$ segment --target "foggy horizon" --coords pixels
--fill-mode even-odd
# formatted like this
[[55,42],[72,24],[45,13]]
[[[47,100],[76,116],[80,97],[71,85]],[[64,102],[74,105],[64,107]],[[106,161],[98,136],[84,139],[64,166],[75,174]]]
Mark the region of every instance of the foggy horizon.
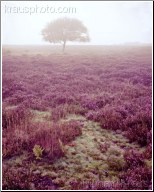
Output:
[[[45,42],[41,34],[42,29],[46,26],[46,24],[58,18],[66,17],[71,18],[75,18],[81,20],[88,29],[91,41],[87,43],[67,42],[67,45],[122,45],[129,45],[152,44],[152,2],[145,2],[147,1],[139,2],[135,1],[131,2],[70,2],[38,2],[7,2],[3,1],[1,9],[2,19],[2,44],[5,45],[55,45],[48,42]],[[57,8],[58,6],[67,8],[68,7],[75,8],[75,13],[37,13],[19,13],[9,12],[10,7],[18,7],[23,8],[24,6],[31,7],[45,8],[49,6]]]
[[[67,47],[72,46],[80,46],[78,47],[83,46],[141,46],[139,45],[143,46],[146,45],[144,46],[148,45],[146,46],[152,46],[152,41],[151,43],[149,42],[150,43],[146,42],[130,42],[115,44],[92,44],[88,43],[84,44],[86,43],[83,44],[83,42],[79,43],[75,42],[71,43],[72,42],[67,42]],[[55,47],[56,46],[61,47],[61,44],[56,43],[58,44],[51,43],[45,42],[47,43],[42,44],[44,43],[40,44],[2,44],[2,46],[49,46],[53,47],[51,46]]]

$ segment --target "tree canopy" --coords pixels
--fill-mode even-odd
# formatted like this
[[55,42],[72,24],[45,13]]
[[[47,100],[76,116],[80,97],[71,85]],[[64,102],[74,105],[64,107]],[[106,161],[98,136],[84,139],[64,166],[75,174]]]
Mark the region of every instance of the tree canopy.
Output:
[[45,28],[42,30],[42,34],[45,41],[47,41],[51,43],[62,43],[63,45],[63,52],[65,48],[65,46],[67,41],[87,42],[89,41],[89,37],[87,28],[85,27],[81,21],[77,19],[67,18],[61,18],[56,20],[55,20],[47,24]]

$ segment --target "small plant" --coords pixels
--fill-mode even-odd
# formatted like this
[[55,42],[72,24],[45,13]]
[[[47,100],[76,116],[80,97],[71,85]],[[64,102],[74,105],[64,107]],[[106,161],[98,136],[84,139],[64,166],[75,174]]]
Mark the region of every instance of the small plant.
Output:
[[36,158],[37,159],[41,159],[42,155],[43,150],[44,151],[43,147],[42,149],[40,145],[35,145],[33,149],[33,152]]

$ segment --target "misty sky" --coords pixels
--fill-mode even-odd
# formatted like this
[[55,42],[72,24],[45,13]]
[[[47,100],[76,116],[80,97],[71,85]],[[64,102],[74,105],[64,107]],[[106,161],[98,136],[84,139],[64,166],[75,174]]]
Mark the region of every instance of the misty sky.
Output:
[[[50,44],[44,41],[41,35],[41,31],[48,22],[57,18],[66,17],[77,18],[81,20],[86,26],[89,30],[89,34],[92,41],[88,44],[112,44],[135,43],[133,42],[142,43],[152,43],[152,2],[144,1],[146,2],[133,2],[110,2],[65,2],[67,1],[62,2],[46,1],[38,2],[34,1],[30,2],[10,2],[4,2],[3,0],[1,9],[2,19],[2,44]],[[54,7],[57,11],[58,7],[71,7],[76,8],[76,13],[43,13],[38,12],[42,9],[45,12],[46,6]],[[28,9],[32,9],[37,6],[39,10],[37,13],[32,13],[28,12]],[[19,13],[18,7],[22,8],[27,7],[26,13]],[[10,6],[12,11],[10,14]]]

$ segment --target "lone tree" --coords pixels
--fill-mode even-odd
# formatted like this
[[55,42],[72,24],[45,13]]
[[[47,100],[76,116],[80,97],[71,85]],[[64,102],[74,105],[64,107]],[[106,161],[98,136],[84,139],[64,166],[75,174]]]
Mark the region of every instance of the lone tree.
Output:
[[73,41],[84,42],[88,42],[89,40],[88,30],[87,29],[80,20],[68,18],[62,18],[58,19],[49,23],[42,31],[42,33],[44,40],[49,42],[52,43],[61,43],[63,46],[63,52],[64,52],[67,40],[68,41]]

